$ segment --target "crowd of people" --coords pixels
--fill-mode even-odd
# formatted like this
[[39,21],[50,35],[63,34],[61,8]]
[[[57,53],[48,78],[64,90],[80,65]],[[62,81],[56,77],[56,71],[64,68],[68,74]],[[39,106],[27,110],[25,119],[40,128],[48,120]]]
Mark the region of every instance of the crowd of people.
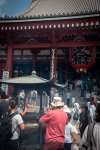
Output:
[[[71,91],[68,90],[66,94],[66,103],[64,103],[63,96],[59,94],[59,93],[56,89],[52,94],[52,98],[51,102],[47,101],[47,110],[43,116],[39,118],[39,122],[42,124],[46,124],[45,142],[43,148],[43,150],[73,150],[71,149],[78,150],[82,150],[82,147],[87,140],[89,126],[92,122],[94,124],[93,129],[93,137],[96,149],[97,150],[99,150],[100,145],[99,141],[100,137],[100,105],[99,101],[100,89],[97,89],[96,83],[95,85],[94,83],[93,89],[87,88],[89,89],[85,91],[86,98],[85,96],[86,102],[81,105],[79,105],[76,101],[75,95],[71,97]],[[19,96],[20,97],[10,97],[8,98],[5,93],[1,88],[0,90],[0,119],[6,114],[12,115],[16,112],[17,112],[12,118],[12,124],[13,126],[12,131],[13,135],[10,140],[5,142],[6,143],[0,143],[0,146],[1,150],[17,150],[19,143],[20,132],[25,129],[25,125],[23,119],[23,117],[26,113],[29,107],[28,103],[26,104],[24,100],[25,94],[24,90],[20,91]],[[35,91],[31,91],[26,99],[26,103],[27,102],[27,98],[30,105],[36,105],[37,92]],[[78,146],[77,143],[76,134],[80,134],[80,143]],[[47,93],[43,92],[47,98],[48,100],[48,96]],[[20,105],[24,105],[24,110],[23,108],[22,110]],[[79,90],[79,84],[77,90]],[[75,148],[76,145],[76,149]]]
[[[63,103],[61,98],[59,97],[55,97],[54,96],[53,101],[50,106],[50,110],[43,116],[40,119],[40,123],[46,123],[47,126],[46,127],[45,144],[44,145],[43,150],[51,150],[49,149],[56,150],[61,150],[59,149],[66,150],[71,150],[72,146],[75,145],[77,150],[81,149],[85,141],[87,141],[87,137],[89,125],[92,123],[94,123],[93,134],[93,136],[95,140],[96,150],[99,150],[99,146],[100,131],[99,133],[100,127],[100,103],[97,103],[95,106],[94,103],[92,107],[95,108],[95,112],[94,116],[91,116],[90,113],[90,107],[88,110],[88,105],[86,104],[82,104],[81,107],[78,103],[74,103],[74,109],[68,108],[68,106]],[[76,135],[79,134],[80,132],[80,144],[81,145],[77,146],[76,142]],[[75,118],[74,116],[77,111],[78,116],[77,114]],[[66,116],[65,114],[64,112],[66,112]]]

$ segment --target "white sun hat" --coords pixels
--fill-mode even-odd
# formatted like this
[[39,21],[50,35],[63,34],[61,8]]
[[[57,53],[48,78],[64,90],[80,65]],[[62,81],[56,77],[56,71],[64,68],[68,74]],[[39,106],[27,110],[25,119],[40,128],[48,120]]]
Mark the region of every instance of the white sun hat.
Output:
[[71,110],[67,107],[69,106],[65,105],[63,107],[63,111],[67,113],[71,113]]
[[53,103],[52,101],[51,105],[56,107],[60,106],[64,106],[64,102],[62,102],[62,98],[60,97],[54,97],[53,99]]

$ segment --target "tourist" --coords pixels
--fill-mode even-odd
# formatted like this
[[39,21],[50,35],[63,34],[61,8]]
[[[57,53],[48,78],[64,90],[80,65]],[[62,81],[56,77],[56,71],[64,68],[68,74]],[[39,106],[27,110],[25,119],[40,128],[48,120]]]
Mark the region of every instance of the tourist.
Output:
[[25,94],[24,90],[21,90],[19,94],[20,105],[21,104],[24,108],[25,98]]
[[67,99],[67,103],[66,103],[69,108],[69,106],[71,97],[71,93],[69,92],[67,92],[66,99]]
[[[75,137],[75,134],[78,134],[74,132],[76,131],[75,130],[73,126],[72,126],[70,122],[71,120],[71,114],[67,113],[68,117],[68,123],[65,128],[65,134],[64,138],[65,136],[64,150],[71,150],[72,142],[75,142],[76,141]],[[67,111],[67,110],[66,109],[66,111]]]
[[82,137],[84,131],[87,125],[91,122],[91,118],[89,114],[88,106],[85,105],[83,104],[82,103],[80,116],[79,120],[79,124],[80,136]]
[[73,96],[71,100],[72,106],[73,109],[75,101],[76,100],[75,96]]
[[[96,148],[96,150],[100,150],[100,104],[99,103],[96,107],[96,109],[95,113],[96,111],[95,116],[95,122],[93,130],[93,137]],[[83,134],[82,138],[80,142],[79,148],[81,148],[84,142],[87,141],[88,126],[87,126]]]
[[39,122],[41,123],[45,123],[47,124],[46,129],[45,143],[43,149],[44,150],[59,150],[63,149],[64,145],[64,140],[65,126],[68,122],[68,117],[66,113],[61,109],[64,105],[64,101],[63,103],[61,97],[54,97],[53,100],[52,104],[51,102],[52,109],[43,116],[40,118]]
[[[25,126],[22,118],[21,115],[17,114],[13,116],[12,119],[12,124],[13,126],[12,131],[13,135],[11,139],[12,140],[7,141],[9,142],[6,141],[5,148],[4,150],[17,150],[19,143],[20,130],[24,130],[25,128]],[[10,114],[11,114],[15,113],[18,107],[18,100],[16,99],[12,100],[14,99],[10,100],[9,104]]]

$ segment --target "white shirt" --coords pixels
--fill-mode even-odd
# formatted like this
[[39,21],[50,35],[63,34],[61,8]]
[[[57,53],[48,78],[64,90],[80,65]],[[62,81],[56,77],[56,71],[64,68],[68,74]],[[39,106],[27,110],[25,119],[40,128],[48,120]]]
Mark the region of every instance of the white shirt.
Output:
[[69,123],[67,123],[69,124],[65,126],[65,143],[72,143],[72,139],[71,132],[75,132],[75,130],[73,126]]
[[72,97],[72,103],[75,103],[76,98],[74,97]]
[[96,107],[93,105],[91,106],[93,111],[93,116],[95,116]]
[[[94,142],[95,140],[96,148],[98,150],[100,150],[100,123],[96,123],[93,130]],[[80,143],[79,147],[81,148],[81,147],[86,140],[87,140],[88,126],[87,126],[84,132],[81,140]]]
[[20,92],[19,96],[20,98],[24,98],[25,96],[25,94],[23,90],[22,92]]
[[[15,115],[15,116],[12,118],[12,132],[14,132],[12,137],[11,140],[15,140],[15,139],[18,139],[19,136],[20,134],[20,131],[18,127],[18,125],[22,124],[23,123],[23,120],[22,117],[18,114]],[[16,127],[17,127],[17,128]],[[15,131],[15,132],[14,131]]]

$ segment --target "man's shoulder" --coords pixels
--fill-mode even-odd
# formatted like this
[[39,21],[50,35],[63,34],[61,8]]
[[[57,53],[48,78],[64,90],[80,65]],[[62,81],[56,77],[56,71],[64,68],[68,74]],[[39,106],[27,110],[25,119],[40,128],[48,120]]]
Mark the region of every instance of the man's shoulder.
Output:
[[8,105],[8,101],[7,103],[4,99],[1,103],[0,101],[0,106],[2,107],[6,105],[7,107]]

